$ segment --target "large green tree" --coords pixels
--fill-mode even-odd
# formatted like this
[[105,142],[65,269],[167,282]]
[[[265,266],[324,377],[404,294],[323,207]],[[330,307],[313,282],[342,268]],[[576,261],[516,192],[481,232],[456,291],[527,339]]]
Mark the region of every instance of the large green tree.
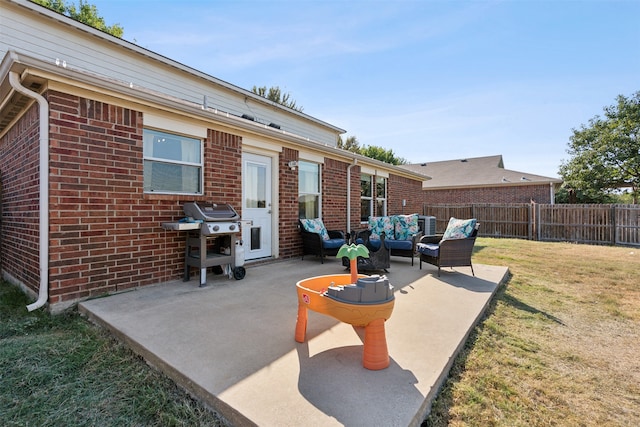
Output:
[[337,147],[371,158],[395,165],[405,164],[408,162],[404,159],[396,156],[392,149],[387,149],[377,146],[361,146],[355,136],[351,136],[343,140],[340,136],[338,140]]
[[73,19],[91,26],[121,39],[125,30],[119,24],[107,25],[103,17],[100,16],[96,6],[83,0],[79,0],[78,6],[72,3],[68,3],[64,0],[30,0]]
[[296,101],[292,100],[289,93],[283,93],[280,88],[276,86],[268,88],[266,86],[258,87],[253,85],[252,92],[272,101],[285,106],[294,110],[301,112],[303,111],[303,107],[296,105]]
[[634,204],[638,202],[640,183],[640,90],[628,98],[620,94],[615,104],[604,108],[604,117],[596,116],[590,120],[588,126],[582,125],[579,130],[574,128],[567,151],[571,158],[561,164],[559,172],[567,188],[582,195],[585,200],[593,202],[605,202],[610,199],[610,195],[625,189],[630,189]]

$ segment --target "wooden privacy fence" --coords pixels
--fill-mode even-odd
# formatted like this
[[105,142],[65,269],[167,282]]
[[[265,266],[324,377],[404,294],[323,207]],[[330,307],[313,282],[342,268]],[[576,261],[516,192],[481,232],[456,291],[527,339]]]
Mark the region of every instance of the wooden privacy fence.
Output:
[[436,232],[441,233],[445,230],[450,217],[463,218],[477,218],[482,225],[479,231],[480,236],[518,238],[543,241],[566,241],[580,243],[631,246],[640,246],[640,205],[599,205],[595,204],[577,205],[563,204],[559,205],[530,203],[532,204],[471,204],[449,205],[424,205],[423,214],[436,217]]

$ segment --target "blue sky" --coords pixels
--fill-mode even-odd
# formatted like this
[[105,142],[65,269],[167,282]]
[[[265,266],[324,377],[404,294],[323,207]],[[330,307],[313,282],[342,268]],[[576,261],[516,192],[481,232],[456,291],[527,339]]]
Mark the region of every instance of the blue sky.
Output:
[[566,151],[572,131],[586,125],[619,95],[630,96],[640,89],[640,1],[515,1],[465,1],[223,0],[92,0],[108,24],[118,23],[124,27],[124,39],[240,87],[277,86],[289,93],[305,113],[348,131],[343,137],[356,136],[361,145],[381,146],[414,163],[502,154],[507,169],[555,177],[562,160],[569,159]]

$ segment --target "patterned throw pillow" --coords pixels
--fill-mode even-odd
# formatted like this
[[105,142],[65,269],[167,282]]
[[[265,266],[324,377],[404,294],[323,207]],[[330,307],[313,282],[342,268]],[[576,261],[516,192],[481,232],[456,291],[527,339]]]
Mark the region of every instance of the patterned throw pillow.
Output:
[[472,235],[476,225],[476,219],[470,219],[466,220],[458,219],[451,217],[446,230],[443,235],[442,240],[455,239],[461,239],[470,237]]
[[320,217],[315,219],[302,219],[300,220],[305,230],[309,232],[320,233],[322,240],[329,240],[330,238],[328,233]]
[[409,215],[397,215],[393,217],[395,226],[395,238],[398,240],[407,240],[411,239],[414,235],[418,233],[419,229],[418,218],[418,214],[411,214]]
[[394,239],[394,226],[390,216],[383,216],[381,217],[369,217],[368,229],[372,231],[370,238],[374,240],[380,240],[380,236],[383,232],[385,235],[385,239],[392,240]]

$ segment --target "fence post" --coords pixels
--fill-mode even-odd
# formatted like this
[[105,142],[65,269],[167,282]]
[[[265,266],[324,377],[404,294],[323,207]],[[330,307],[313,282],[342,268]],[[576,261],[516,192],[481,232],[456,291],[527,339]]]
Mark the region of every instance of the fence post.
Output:
[[534,219],[533,215],[534,209],[534,204],[530,202],[528,209],[528,236],[527,236],[529,240],[534,240],[534,236],[533,234],[535,229],[534,226]]
[[541,220],[540,209],[541,209],[540,205],[537,205],[533,207],[535,211],[534,213],[535,217],[536,231],[536,239],[537,241],[541,241]]
[[617,209],[616,211],[616,206],[615,204],[611,206],[612,226],[612,243],[614,247],[617,243],[617,224],[616,217]]

